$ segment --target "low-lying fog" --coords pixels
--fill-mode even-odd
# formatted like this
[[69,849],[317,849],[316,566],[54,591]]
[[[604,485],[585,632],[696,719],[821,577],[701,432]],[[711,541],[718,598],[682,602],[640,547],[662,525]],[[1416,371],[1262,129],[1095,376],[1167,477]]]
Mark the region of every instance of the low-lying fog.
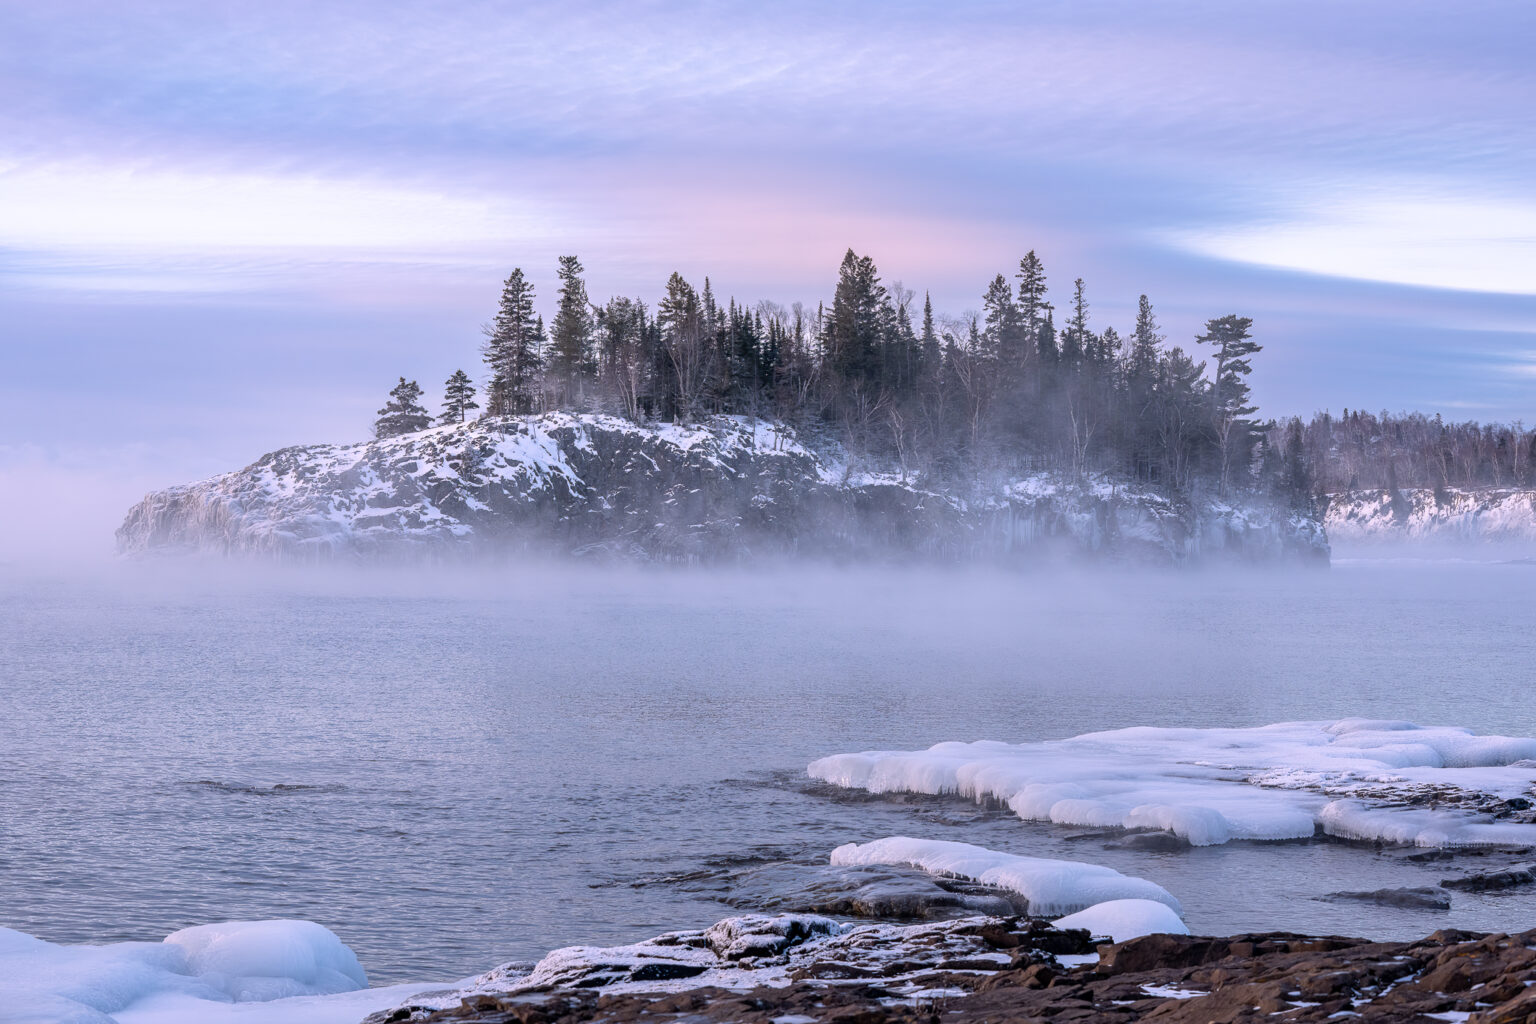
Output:
[[1231,846],[1152,856],[1064,842],[1060,830],[953,807],[833,799],[804,780],[805,764],[828,753],[984,738],[1021,741],[1131,725],[1255,725],[1286,720],[1373,716],[1536,736],[1529,691],[1536,565],[1346,562],[1327,571],[1012,573],[912,570],[641,571],[563,567],[492,572],[260,571],[234,563],[121,565],[73,579],[14,573],[0,585],[2,712],[0,716],[0,924],[59,941],[157,938],[182,925],[229,919],[300,917],[330,925],[358,952],[374,980],[457,976],[569,942],[614,942],[714,920],[729,911],[707,894],[659,880],[741,853],[817,860],[842,842],[903,833],[1101,862],[1164,884],[1183,901],[1196,932],[1272,927],[1421,934],[1447,924],[1486,928],[1530,908],[1489,898],[1460,900],[1452,913],[1350,910],[1351,920],[1306,895],[1408,882],[1369,850],[1332,843]]

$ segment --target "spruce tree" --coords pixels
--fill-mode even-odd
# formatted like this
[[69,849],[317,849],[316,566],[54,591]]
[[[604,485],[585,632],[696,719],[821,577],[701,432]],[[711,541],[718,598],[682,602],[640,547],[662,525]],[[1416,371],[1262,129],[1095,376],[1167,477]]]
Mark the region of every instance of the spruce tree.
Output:
[[1163,338],[1159,333],[1152,306],[1147,296],[1143,294],[1140,298],[1127,371],[1127,386],[1131,395],[1134,408],[1141,408],[1149,396],[1156,378],[1160,349]]
[[843,257],[827,331],[827,359],[835,376],[844,383],[872,383],[877,375],[882,306],[886,303],[886,290],[881,283],[873,260],[867,256],[860,257],[850,248]]
[[580,407],[584,399],[584,383],[588,368],[593,331],[591,308],[582,274],[584,270],[577,256],[561,256],[559,260],[558,275],[561,282],[557,309],[551,328],[549,371],[559,404]]
[[1074,280],[1074,292],[1072,316],[1062,334],[1061,349],[1061,361],[1071,368],[1076,368],[1080,363],[1093,360],[1097,353],[1088,326],[1088,305],[1086,301],[1084,281],[1081,277]]
[[[1021,359],[1026,363],[1032,361],[1038,353],[1038,341],[1045,316],[1052,307],[1045,299],[1047,291],[1046,277],[1042,263],[1032,249],[1020,262],[1020,269],[1018,273],[1017,305],[1023,340],[1020,351]],[[1032,345],[1037,351],[1030,352]]]
[[983,297],[985,332],[983,336],[983,351],[986,358],[997,361],[1003,367],[1010,369],[1016,364],[1019,331],[1019,319],[1011,288],[1003,274],[998,273]]
[[514,269],[504,284],[497,314],[493,322],[484,329],[487,339],[483,355],[493,374],[487,397],[487,413],[491,415],[519,415],[531,412],[537,407],[540,393],[541,334],[534,312],[534,290],[519,267]]
[[934,316],[930,295],[925,292],[925,298],[920,343],[920,377],[929,384],[937,382],[941,375],[942,363],[942,355],[941,346],[935,328]]
[[380,411],[374,425],[374,435],[380,439],[425,430],[431,423],[431,417],[419,402],[423,392],[417,383],[401,377],[396,387],[390,391],[390,399]]
[[478,403],[474,401],[475,388],[465,370],[459,369],[445,381],[444,409],[438,420],[440,425],[464,422],[470,409],[479,408]]

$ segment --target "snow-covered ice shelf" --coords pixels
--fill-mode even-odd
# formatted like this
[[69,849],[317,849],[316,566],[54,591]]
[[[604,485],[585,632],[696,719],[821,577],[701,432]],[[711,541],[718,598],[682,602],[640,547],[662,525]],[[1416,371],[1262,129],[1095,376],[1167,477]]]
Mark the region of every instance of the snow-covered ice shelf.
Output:
[[923,751],[870,751],[827,756],[808,766],[812,778],[866,791],[947,794],[1001,801],[1022,818],[1070,825],[1170,831],[1194,845],[1215,845],[1236,839],[1277,840],[1311,837],[1318,831],[1342,838],[1434,847],[1536,846],[1536,739],[1478,735],[1456,727],[1423,727],[1403,721],[1348,720],[1282,723],[1258,728],[1199,729],[1143,727],[1087,734],[1069,739],[1018,744],[989,741],[941,743]]

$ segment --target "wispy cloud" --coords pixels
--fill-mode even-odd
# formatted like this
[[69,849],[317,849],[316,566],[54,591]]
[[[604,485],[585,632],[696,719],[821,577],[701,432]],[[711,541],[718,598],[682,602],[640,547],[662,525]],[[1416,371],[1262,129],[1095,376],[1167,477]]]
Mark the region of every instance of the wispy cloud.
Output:
[[1235,261],[1317,274],[1434,288],[1536,295],[1536,200],[1447,195],[1404,188],[1364,185],[1325,190],[1330,194],[1307,196],[1293,214],[1268,222],[1177,234],[1177,241],[1194,252]]

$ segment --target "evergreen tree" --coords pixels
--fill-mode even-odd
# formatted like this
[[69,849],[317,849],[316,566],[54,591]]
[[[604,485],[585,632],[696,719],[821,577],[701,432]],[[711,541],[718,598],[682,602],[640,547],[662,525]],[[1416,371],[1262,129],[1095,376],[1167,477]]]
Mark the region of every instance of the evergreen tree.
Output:
[[1127,386],[1134,408],[1142,408],[1150,396],[1156,379],[1160,348],[1163,338],[1159,333],[1152,306],[1147,296],[1143,294],[1140,298],[1127,371]]
[[827,360],[834,375],[842,382],[868,384],[876,380],[879,368],[878,350],[881,339],[881,312],[886,300],[886,290],[881,284],[873,260],[867,256],[860,257],[850,248],[843,259],[827,329]]
[[1018,275],[1017,304],[1022,340],[1020,358],[1025,366],[1039,359],[1040,351],[1039,341],[1045,318],[1053,307],[1046,301],[1047,285],[1043,264],[1032,249],[1021,261]]
[[542,331],[534,313],[534,290],[519,267],[514,269],[504,284],[496,318],[484,329],[487,338],[483,355],[493,374],[487,394],[487,414],[492,415],[518,415],[532,412],[537,406],[541,389]]
[[1077,369],[1083,361],[1093,359],[1095,353],[1088,325],[1088,305],[1085,298],[1084,282],[1081,277],[1074,280],[1074,293],[1072,315],[1062,334],[1061,345],[1061,362],[1071,369]]
[[431,417],[419,402],[423,392],[417,383],[401,377],[396,387],[390,391],[390,399],[380,411],[374,425],[374,435],[379,438],[391,437],[423,430],[431,425]]
[[1037,350],[1038,356],[1043,366],[1054,367],[1060,362],[1060,352],[1058,348],[1052,308],[1047,307],[1043,318],[1039,324],[1037,338]]
[[559,257],[558,274],[560,285],[557,310],[551,328],[549,370],[557,402],[580,409],[585,403],[585,383],[589,370],[593,329],[593,318],[582,273],[584,269],[576,256]]
[[1247,377],[1251,372],[1251,356],[1261,350],[1261,346],[1251,340],[1252,318],[1230,315],[1206,321],[1206,333],[1196,338],[1198,342],[1213,345],[1216,349],[1216,373],[1213,382],[1213,398],[1219,411],[1234,415],[1245,415],[1257,410],[1246,408],[1250,393]]
[[705,388],[708,365],[708,352],[700,300],[692,286],[675,271],[667,282],[666,295],[657,308],[657,322],[671,375],[671,411],[676,418],[686,421],[696,415]]
[[995,360],[1003,367],[1011,368],[1017,364],[1020,320],[1013,298],[1012,290],[1003,274],[997,274],[983,297],[985,322],[984,353],[987,358]]
[[1219,480],[1221,493],[1227,492],[1236,471],[1247,466],[1252,454],[1258,430],[1258,423],[1250,417],[1258,410],[1250,404],[1250,386],[1246,380],[1251,371],[1251,356],[1261,350],[1261,346],[1251,340],[1252,318],[1229,315],[1207,321],[1205,334],[1197,338],[1198,342],[1214,345],[1216,352],[1216,372],[1212,383],[1213,425],[1221,458]]
[[478,403],[474,401],[475,389],[468,375],[460,368],[445,381],[444,409],[439,419],[439,424],[462,423],[467,417],[468,410],[478,408]]

